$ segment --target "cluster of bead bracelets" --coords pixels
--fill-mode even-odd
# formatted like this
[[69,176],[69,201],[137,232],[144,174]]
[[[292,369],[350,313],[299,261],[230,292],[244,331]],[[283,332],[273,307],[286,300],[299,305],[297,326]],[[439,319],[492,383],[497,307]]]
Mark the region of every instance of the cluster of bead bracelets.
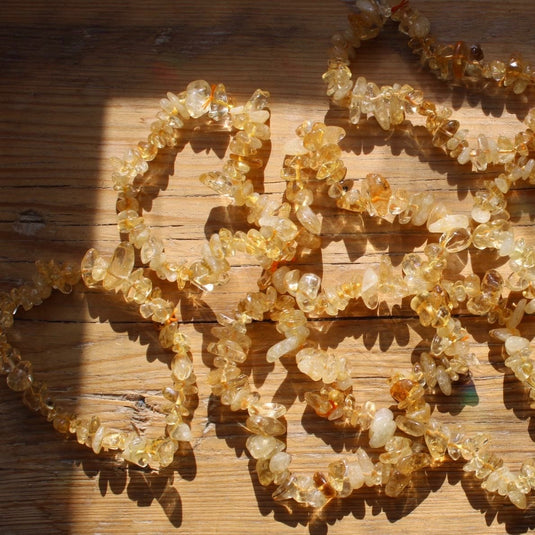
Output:
[[[0,297],[0,352],[9,387],[22,392],[25,403],[44,414],[60,432],[72,434],[95,451],[120,450],[122,458],[143,466],[169,466],[180,442],[192,438],[187,422],[196,387],[189,345],[178,328],[174,305],[153,282],[149,274],[178,284],[180,290],[190,283],[208,291],[229,280],[229,258],[239,252],[253,256],[263,268],[258,292],[247,294],[213,332],[217,340],[207,347],[215,359],[208,380],[215,394],[233,410],[247,410],[248,447],[262,485],[276,484],[274,499],[290,499],[319,508],[335,497],[343,498],[362,485],[382,485],[389,496],[398,496],[409,483],[414,472],[449,457],[467,461],[463,469],[476,475],[485,489],[505,495],[518,507],[526,508],[528,494],[535,486],[535,462],[529,458],[515,475],[492,450],[486,435],[466,436],[461,430],[443,425],[433,417],[424,393],[437,386],[446,395],[452,395],[454,382],[468,373],[472,360],[465,330],[453,313],[461,306],[500,325],[491,334],[504,343],[505,363],[534,396],[535,380],[528,341],[517,331],[525,313],[535,313],[533,249],[515,237],[507,214],[506,194],[517,180],[535,180],[533,157],[535,114],[529,113],[526,126],[514,139],[477,136],[477,146],[470,146],[468,134],[447,108],[436,106],[411,86],[378,86],[361,78],[352,84],[348,49],[378,34],[388,16],[398,21],[428,64],[446,80],[492,80],[519,93],[532,83],[528,68],[514,63],[482,63],[478,49],[468,53],[461,43],[451,52],[435,44],[425,19],[405,2],[391,8],[377,0],[358,0],[359,12],[351,17],[352,31],[334,36],[333,55],[324,78],[334,103],[348,107],[350,123],[358,123],[362,114],[373,115],[384,130],[393,129],[412,113],[423,117],[432,142],[460,164],[471,163],[475,171],[501,166],[502,172],[475,195],[471,214],[454,214],[426,192],[393,191],[387,179],[375,173],[358,182],[347,179],[339,143],[345,131],[316,122],[306,122],[297,129],[297,139],[289,143],[281,177],[288,182],[284,201],[256,193],[247,175],[252,168],[263,164],[256,155],[269,135],[266,93],[258,90],[244,106],[233,108],[224,87],[195,80],[180,95],[168,94],[147,141],[141,142],[120,161],[112,178],[118,194],[118,227],[124,238],[108,261],[92,248],[85,256],[80,270],[85,284],[121,294],[128,303],[138,304],[141,315],[159,324],[161,345],[175,352],[170,365],[173,384],[162,391],[169,403],[165,431],[156,441],[107,427],[96,417],[84,420],[65,413],[50,401],[44,385],[34,380],[31,367],[5,337],[17,309],[39,305],[54,288],[67,292],[78,279],[77,268],[40,263],[34,281]],[[163,242],[154,237],[141,212],[138,198],[148,167],[163,147],[173,146],[185,122],[209,120],[228,123],[238,131],[230,143],[230,155],[222,170],[203,174],[200,181],[247,209],[248,233],[220,229],[203,248],[200,259],[187,265],[168,259]],[[399,414],[386,407],[377,410],[374,403],[356,404],[348,362],[310,344],[308,319],[323,315],[334,316],[360,297],[368,309],[376,309],[380,296],[411,297],[411,306],[423,326],[436,330],[429,348],[408,371],[393,374],[389,387]],[[319,416],[368,432],[370,452],[361,447],[353,459],[332,461],[326,472],[307,476],[290,472],[290,457],[280,436],[285,433],[284,406],[263,401],[237,365],[245,361],[252,341],[247,335],[247,324],[269,318],[284,337],[267,351],[268,362],[294,355],[298,369],[316,385],[304,398]],[[333,288],[323,287],[320,276],[289,267],[304,244],[308,250],[320,247],[321,220],[313,210],[315,190],[320,182],[327,185],[328,196],[338,208],[415,226],[425,225],[430,234],[438,236],[421,254],[407,253],[398,273],[387,259]],[[449,279],[443,276],[448,257],[471,247],[496,250],[501,257],[509,259],[510,273],[506,278],[491,268],[480,278],[475,274]],[[505,291],[523,296],[507,304],[503,298]],[[141,267],[135,269],[135,248],[140,250]]]
[[[261,279],[266,291],[249,295],[240,303],[234,316],[213,332],[220,339],[207,349],[215,355],[215,368],[209,379],[216,393],[232,410],[249,410],[248,427],[254,435],[248,439],[248,449],[257,462],[258,478],[264,484],[277,483],[276,499],[293,499],[316,507],[335,497],[343,497],[362,484],[382,484],[389,496],[397,496],[409,482],[413,471],[449,457],[468,461],[464,469],[475,473],[487,490],[505,494],[521,509],[527,505],[526,495],[531,489],[533,459],[526,460],[519,474],[513,474],[491,450],[486,436],[467,437],[461,430],[452,430],[432,417],[430,407],[424,399],[425,389],[437,386],[447,395],[452,394],[452,383],[468,372],[472,358],[467,341],[467,334],[451,311],[465,301],[469,312],[478,315],[488,315],[492,322],[498,321],[505,326],[493,332],[494,336],[506,340],[508,355],[515,355],[505,361],[528,387],[534,378],[526,340],[514,334],[525,312],[533,312],[535,302],[524,299],[508,308],[501,299],[504,284],[498,272],[490,269],[481,280],[474,274],[454,281],[442,277],[447,257],[473,245],[479,248],[494,247],[486,241],[488,224],[479,224],[473,240],[467,216],[452,216],[430,197],[414,195],[401,212],[398,200],[386,180],[377,174],[366,178],[355,207],[371,216],[389,218],[404,214],[404,223],[426,224],[430,234],[440,234],[439,243],[430,243],[425,250],[426,258],[411,252],[404,258],[402,274],[395,274],[389,261],[383,261],[378,273],[371,268],[333,289],[321,288],[321,279],[313,273],[302,273],[285,265]],[[423,352],[411,372],[395,374],[390,381],[392,395],[403,413],[395,417],[387,407],[376,411],[374,403],[356,404],[351,387],[351,376],[345,362],[308,344],[307,315],[336,315],[359,296],[369,308],[376,308],[380,295],[403,297],[412,295],[411,307],[418,315],[423,326],[432,326],[437,330],[428,352]],[[267,314],[277,322],[277,330],[286,337],[267,351],[266,358],[271,361],[295,352],[298,368],[312,379],[323,383],[323,388],[304,397],[319,415],[368,430],[371,448],[386,448],[376,465],[362,448],[355,461],[340,460],[333,463],[326,474],[316,473],[312,476],[293,475],[289,470],[290,457],[282,452],[284,445],[277,437],[286,430],[280,419],[285,407],[262,404],[237,365],[245,360],[251,340],[244,334],[248,322],[262,319]],[[289,150],[300,153],[288,159],[281,174],[289,180],[286,197],[306,199],[305,206],[313,204],[313,180],[330,180],[326,169],[333,170],[336,177],[329,186],[329,190],[344,180],[343,163],[335,157],[332,142],[343,135],[339,128],[327,127],[320,123],[307,123],[296,130],[302,142],[291,142]],[[316,228],[316,215],[311,213],[304,224],[312,233]],[[502,237],[515,244],[513,234]],[[395,435],[397,428],[403,435]]]
[[[10,388],[22,393],[24,403],[45,416],[60,433],[75,434],[79,442],[88,446],[95,452],[117,450],[123,459],[141,466],[164,467],[171,463],[180,443],[191,440],[189,422],[197,393],[189,344],[178,328],[174,303],[163,298],[161,289],[147,276],[153,270],[158,278],[177,282],[180,290],[189,282],[208,290],[213,287],[209,280],[222,284],[229,266],[219,254],[223,246],[213,238],[200,260],[187,267],[166,260],[163,244],[151,235],[150,227],[143,222],[137,197],[150,162],[156,158],[159,149],[176,144],[179,129],[187,122],[206,117],[214,122],[231,122],[238,132],[231,143],[231,157],[221,172],[209,173],[201,177],[201,181],[222,193],[222,187],[238,203],[243,199],[265,202],[252,191],[252,184],[244,175],[251,166],[262,164],[250,158],[269,136],[269,129],[265,124],[270,114],[265,110],[267,94],[258,90],[244,106],[233,108],[223,86],[219,84],[212,88],[204,81],[190,83],[180,97],[170,93],[161,103],[162,110],[153,124],[148,139],[129,151],[124,160],[115,160],[116,169],[112,178],[115,188],[118,192],[119,230],[130,239],[118,245],[109,260],[91,248],[85,255],[80,266],[58,264],[54,261],[37,263],[37,271],[32,281],[0,295],[0,345],[1,369]],[[57,405],[49,394],[46,384],[34,378],[32,362],[22,359],[19,351],[8,342],[6,333],[13,324],[14,316],[19,308],[28,310],[42,303],[54,288],[68,294],[81,277],[87,288],[99,288],[122,295],[126,302],[138,306],[141,317],[150,319],[161,327],[159,337],[162,347],[171,349],[174,355],[170,363],[172,385],[163,389],[162,394],[166,401],[166,430],[156,439],[150,440],[135,433],[112,428],[101,422],[99,417],[81,418],[67,412]],[[255,241],[246,235],[237,237],[221,232],[237,247],[250,247]],[[136,247],[141,250],[141,260],[147,262],[148,267],[134,269]],[[267,211],[250,211],[253,220]],[[262,249],[255,247],[258,257]]]
[[[470,245],[470,238],[459,232],[458,221],[439,209],[439,217],[430,215],[438,211],[431,198],[419,203],[413,198],[405,207],[413,224],[427,224],[430,231],[442,233],[439,243],[428,247],[426,260],[410,254],[403,263],[403,277],[393,275],[392,266],[384,261],[378,274],[370,270],[333,290],[321,288],[321,280],[315,274],[302,274],[285,266],[269,270],[261,279],[263,285],[270,284],[265,292],[244,298],[236,313],[237,320],[214,331],[220,341],[210,345],[209,351],[216,355],[216,369],[209,380],[224,403],[235,409],[247,409],[250,413],[249,427],[253,433],[247,447],[257,460],[260,481],[279,483],[274,495],[280,499],[291,498],[319,507],[333,497],[346,495],[361,484],[384,484],[389,495],[396,496],[409,483],[411,472],[430,464],[431,459],[442,456],[447,448],[466,452],[465,457],[483,453],[480,436],[475,441],[459,433],[453,439],[430,415],[429,405],[423,400],[423,385],[438,385],[446,394],[451,393],[451,380],[468,371],[465,334],[448,309],[454,295],[457,303],[468,297],[471,304],[495,309],[501,290],[491,273],[482,280],[451,281],[450,294],[428,290],[441,282],[442,256],[457,252]],[[424,352],[420,366],[407,377],[397,376],[392,379],[392,393],[405,413],[395,417],[387,407],[376,412],[373,403],[366,403],[361,410],[352,399],[347,367],[316,348],[303,348],[308,334],[305,314],[327,312],[332,315],[345,308],[350,300],[360,297],[371,309],[377,306],[379,293],[385,291],[385,283],[395,288],[399,296],[415,294],[412,304],[423,324],[437,327],[436,348],[431,355]],[[357,462],[337,461],[330,466],[327,475],[317,474],[313,477],[295,476],[288,471],[289,460],[276,436],[283,430],[281,407],[261,402],[235,364],[245,358],[250,342],[244,333],[245,322],[261,319],[273,309],[285,341],[268,350],[267,358],[272,361],[294,351],[301,371],[315,380],[322,380],[326,387],[305,397],[318,414],[334,420],[341,419],[370,430],[370,447],[386,449],[383,458],[377,466],[363,450],[359,450]],[[184,394],[176,383],[193,377],[187,348],[173,321],[173,304],[163,299],[140,268],[134,272],[134,247],[128,243],[121,243],[109,262],[91,249],[82,262],[84,281],[89,286],[102,285],[105,289],[121,291],[127,300],[140,304],[141,314],[165,325],[161,332],[162,345],[178,351],[172,363],[174,387],[163,391],[179,405],[183,404]],[[293,148],[303,146],[286,163],[281,174],[289,181],[287,194],[301,230],[313,235],[319,233],[317,218],[310,208],[312,191],[307,187],[309,180],[329,180],[334,171],[329,190],[338,192],[345,177],[344,167],[335,148],[344,131],[317,123],[308,123],[297,129],[302,143],[292,143]],[[162,462],[154,444],[107,429],[95,419],[86,422],[67,417],[60,412],[53,417],[56,428],[73,430],[94,449],[121,449],[125,458],[139,464],[167,464],[169,452]],[[373,216],[385,217],[390,210],[399,215],[397,198],[384,178],[374,175],[367,178],[359,201],[350,205]],[[190,438],[176,410],[171,412],[172,426],[156,445],[165,444],[166,451],[176,449],[176,441]],[[9,370],[8,384],[32,393],[30,368],[26,361],[14,362],[13,369]],[[12,311],[7,303],[2,316],[7,318],[17,306],[38,304],[27,297],[36,293],[32,285],[11,292]],[[504,310],[502,316],[511,318],[506,327],[512,333],[521,318],[520,314]],[[281,205],[275,206],[267,222],[277,225],[275,213],[284,212],[286,224],[296,228]],[[396,427],[405,435],[421,437],[435,445],[429,447],[429,453],[422,451],[422,443],[396,434]],[[517,485],[509,487],[510,498],[521,506],[524,495]],[[446,445],[442,452],[431,439],[437,435],[445,437]],[[6,341],[5,354],[15,355]],[[270,223],[259,228],[269,235]],[[437,365],[436,359],[445,355],[450,356]],[[497,335],[507,339],[508,332],[500,331]],[[32,405],[42,410],[42,403]],[[137,449],[132,453],[131,441]]]

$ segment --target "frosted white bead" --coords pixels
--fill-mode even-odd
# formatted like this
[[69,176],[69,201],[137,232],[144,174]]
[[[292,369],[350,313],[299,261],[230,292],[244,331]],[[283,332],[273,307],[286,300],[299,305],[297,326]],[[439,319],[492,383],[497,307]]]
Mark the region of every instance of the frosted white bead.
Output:
[[277,453],[270,459],[269,468],[272,473],[280,473],[285,471],[289,467],[291,460],[291,456],[287,453],[282,451]]
[[190,442],[192,439],[192,435],[191,430],[187,424],[183,422],[179,422],[169,431],[169,436],[175,440],[180,441]]
[[428,230],[432,233],[443,233],[459,228],[467,229],[469,222],[468,217],[464,215],[453,215],[449,214],[434,222],[428,226]]
[[478,206],[474,206],[471,212],[471,216],[473,220],[479,223],[485,223],[489,221],[490,219],[490,212]]
[[506,339],[505,344],[505,349],[507,353],[511,356],[516,354],[521,351],[529,349],[529,341],[525,338],[518,336],[511,336]]
[[246,442],[246,447],[253,458],[258,459],[267,459],[284,449],[284,443],[277,439],[271,436],[259,435],[251,435]]
[[352,462],[348,463],[347,472],[350,484],[353,489],[358,489],[362,487],[364,483],[364,475],[361,467],[358,462]]
[[396,424],[393,420],[394,417],[392,412],[387,408],[382,408],[376,412],[369,429],[370,448],[378,448],[384,446],[389,439],[394,435],[396,428]]

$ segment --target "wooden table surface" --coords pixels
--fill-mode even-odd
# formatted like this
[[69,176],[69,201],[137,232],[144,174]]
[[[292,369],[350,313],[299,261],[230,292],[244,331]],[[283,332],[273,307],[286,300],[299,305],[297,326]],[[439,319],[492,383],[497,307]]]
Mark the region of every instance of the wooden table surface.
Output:
[[[346,26],[347,4],[336,0],[250,2],[102,0],[73,2],[3,0],[0,31],[0,289],[7,290],[30,277],[36,259],[79,260],[89,246],[109,255],[118,241],[110,161],[145,137],[160,100],[168,90],[179,92],[194,79],[222,82],[240,104],[258,87],[271,91],[271,144],[262,189],[280,195],[285,187],[279,175],[285,143],[303,120],[312,119],[346,127],[348,134],[342,146],[350,177],[380,171],[395,184],[434,192],[455,210],[466,212],[485,174],[476,176],[434,149],[423,129],[414,139],[404,127],[386,135],[372,119],[350,128],[340,110],[329,107],[322,80],[330,34]],[[255,265],[235,264],[229,284],[213,293],[181,301],[182,326],[192,342],[200,399],[192,422],[193,444],[170,469],[157,473],[126,466],[106,455],[97,455],[56,433],[49,424],[23,406],[19,395],[0,384],[0,533],[126,533],[257,534],[418,533],[523,533],[535,528],[535,507],[522,513],[500,499],[491,499],[453,462],[419,475],[399,499],[390,499],[373,490],[362,490],[316,514],[300,509],[289,511],[271,499],[271,491],[260,486],[244,445],[243,418],[222,409],[205,382],[212,360],[206,349],[217,313],[230,310],[245,291],[254,289],[259,270]],[[158,433],[163,421],[158,408],[159,391],[167,383],[169,354],[159,348],[156,329],[113,296],[77,289],[72,296],[56,295],[35,310],[19,314],[10,338],[34,364],[36,377],[45,380],[63,405],[81,413],[96,412],[123,428]],[[201,172],[219,167],[228,150],[228,132],[188,132],[158,178],[161,189],[146,217],[173,257],[196,258],[206,237],[219,227],[248,228],[243,215],[196,180]],[[462,422],[470,432],[490,431],[496,449],[515,470],[533,449],[535,425],[525,393],[505,369],[498,345],[490,342],[486,322],[463,316],[479,361],[470,384],[458,387],[451,398],[434,397],[433,408],[443,422]],[[322,344],[351,360],[357,398],[390,405],[385,379],[396,369],[406,369],[414,356],[429,344],[430,331],[421,327],[406,303],[392,302],[371,313],[360,302],[338,318],[316,324]],[[472,133],[513,134],[535,101],[535,94],[483,96],[448,87],[421,68],[394,27],[389,24],[381,36],[360,48],[352,69],[380,84],[409,83],[422,89],[431,100],[453,106],[455,115]],[[355,449],[359,438],[319,420],[305,407],[303,396],[311,387],[288,358],[275,366],[265,365],[265,350],[279,338],[271,322],[258,322],[253,330],[254,347],[247,370],[256,388],[286,404],[289,410],[287,443],[297,469],[310,472]],[[528,0],[456,0],[410,0],[431,19],[433,32],[444,41],[480,42],[488,57],[506,58],[515,50],[535,64],[535,4]],[[397,267],[405,251],[422,250],[430,236],[423,230],[367,220],[335,212],[323,222],[322,252],[306,260],[329,284],[387,254]],[[534,244],[534,192],[523,182],[509,197],[515,232]],[[488,268],[486,258],[471,251],[461,260],[481,274]],[[535,333],[535,322],[528,318],[523,333],[531,338]]]

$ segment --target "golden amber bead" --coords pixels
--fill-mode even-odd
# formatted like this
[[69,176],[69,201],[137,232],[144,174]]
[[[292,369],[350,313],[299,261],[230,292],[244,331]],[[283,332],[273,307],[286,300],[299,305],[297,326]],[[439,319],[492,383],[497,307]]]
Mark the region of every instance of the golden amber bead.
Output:
[[393,383],[390,389],[390,393],[393,399],[399,402],[405,400],[414,386],[414,382],[409,379],[405,378],[397,381]]

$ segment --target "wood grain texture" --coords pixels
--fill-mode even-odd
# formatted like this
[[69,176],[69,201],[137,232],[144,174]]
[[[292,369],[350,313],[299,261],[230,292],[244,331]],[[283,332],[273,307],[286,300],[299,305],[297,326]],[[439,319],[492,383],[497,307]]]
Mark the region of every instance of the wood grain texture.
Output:
[[[329,107],[321,80],[330,34],[346,25],[347,5],[335,0],[248,2],[103,0],[68,3],[53,0],[3,1],[0,43],[0,289],[8,289],[30,277],[37,258],[80,259],[89,246],[109,254],[118,241],[109,161],[143,138],[166,90],[180,91],[192,80],[222,81],[238,102],[242,102],[258,87],[271,91],[272,137],[266,168],[256,183],[259,190],[280,194],[284,187],[279,175],[284,145],[302,120],[313,119],[348,127],[342,111]],[[62,438],[48,424],[22,406],[19,395],[0,384],[0,532],[6,533],[121,533],[260,534],[415,533],[523,533],[535,528],[534,505],[522,514],[499,499],[491,501],[454,462],[419,475],[403,497],[393,501],[372,490],[363,490],[315,515],[299,510],[290,512],[272,501],[269,491],[259,485],[244,447],[243,419],[221,408],[205,383],[211,360],[206,350],[217,312],[229,311],[246,290],[252,289],[260,269],[246,260],[233,265],[230,284],[209,295],[180,302],[183,326],[193,345],[200,400],[193,419],[193,445],[169,469],[157,474],[125,466],[104,455],[96,457],[73,441]],[[156,434],[163,427],[159,391],[167,384],[169,355],[158,346],[157,331],[112,296],[78,290],[71,296],[54,295],[45,305],[18,316],[11,340],[34,362],[37,375],[47,382],[62,404],[82,413],[99,412],[107,422]],[[174,257],[195,259],[205,238],[222,226],[248,228],[243,213],[197,183],[200,172],[218,168],[228,149],[229,133],[186,131],[177,151],[169,152],[155,178],[161,193],[147,203],[147,219]],[[496,448],[515,469],[533,449],[534,425],[525,393],[505,371],[498,344],[488,342],[488,325],[479,318],[463,317],[479,360],[472,383],[458,388],[453,398],[431,400],[442,421],[463,423],[472,432],[491,430]],[[430,341],[405,301],[370,312],[358,303],[338,318],[316,321],[314,333],[322,347],[335,350],[352,362],[357,398],[391,404],[384,382],[394,369],[403,369]],[[433,191],[451,207],[466,212],[482,180],[434,149],[421,127],[384,134],[372,119],[349,131],[342,150],[351,177],[380,171],[399,187]],[[380,84],[406,82],[422,88],[431,100],[453,106],[456,117],[473,133],[513,134],[535,100],[533,91],[521,97],[484,96],[446,87],[418,65],[402,37],[390,27],[380,37],[361,47],[353,69]],[[318,420],[303,404],[303,394],[312,387],[289,360],[272,367],[265,363],[265,351],[279,338],[272,324],[260,322],[252,328],[253,348],[246,370],[262,394],[288,405],[288,450],[295,455],[294,464],[305,471],[323,469],[339,455],[350,455],[363,439]],[[432,20],[433,32],[445,41],[462,39],[481,44],[489,57],[505,57],[516,49],[535,64],[535,4],[529,1],[465,0],[410,0]],[[321,252],[303,261],[303,267],[318,272],[328,285],[386,255],[398,266],[405,251],[421,250],[430,237],[424,230],[380,223],[325,208]],[[510,196],[510,207],[517,234],[533,245],[534,192],[523,183]],[[493,256],[469,253],[460,260],[480,273],[497,263]],[[531,339],[535,333],[534,321],[527,320],[523,333]]]

